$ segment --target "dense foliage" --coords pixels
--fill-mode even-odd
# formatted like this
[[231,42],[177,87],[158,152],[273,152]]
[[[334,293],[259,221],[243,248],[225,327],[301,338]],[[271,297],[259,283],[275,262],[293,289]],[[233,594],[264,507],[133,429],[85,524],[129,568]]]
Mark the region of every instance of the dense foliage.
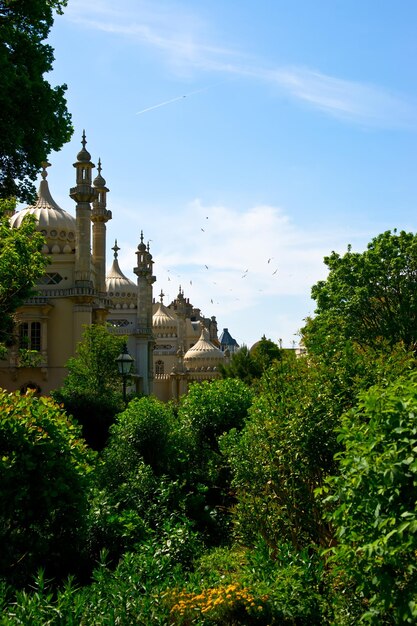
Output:
[[14,315],[16,309],[34,292],[33,286],[42,275],[48,262],[47,258],[42,252],[42,247],[44,243],[44,236],[36,231],[36,219],[27,215],[19,228],[11,228],[9,221],[9,214],[14,210],[15,204],[12,200],[0,200],[0,344],[9,344],[13,341]]
[[362,611],[367,621],[374,624],[389,623],[415,623],[417,619],[417,446],[417,380],[415,374],[399,379],[387,387],[375,386],[361,397],[357,407],[344,415],[339,432],[339,441],[344,445],[338,456],[340,473],[327,481],[332,494],[326,500],[336,506],[330,517],[336,529],[337,542],[332,558],[337,567],[335,573],[349,578],[355,593],[363,595]]
[[[11,549],[16,561],[1,571],[5,583],[0,589],[1,624],[150,624],[180,626],[276,626],[338,626],[410,624],[417,622],[416,576],[417,524],[417,422],[416,361],[413,343],[402,330],[395,341],[390,337],[386,301],[376,308],[374,300],[382,278],[355,294],[356,285],[339,305],[326,308],[324,294],[336,294],[335,273],[340,261],[340,285],[356,265],[335,259],[327,282],[317,287],[321,309],[304,330],[308,353],[298,358],[262,337],[258,352],[243,352],[223,379],[194,385],[178,403],[163,403],[152,397],[131,399],[127,406],[111,404],[121,389],[113,364],[121,345],[112,347],[105,328],[89,330],[63,390],[68,403],[74,394],[100,427],[101,410],[91,399],[113,406],[112,422],[100,453],[91,458],[60,408],[47,400],[33,400],[28,419],[25,400],[17,395],[8,396],[2,461],[10,474],[2,488]],[[354,260],[366,266],[380,244],[381,265],[389,255],[395,270],[384,288],[392,304],[395,292],[406,299],[412,316],[414,273],[405,271],[402,255],[393,252],[398,244],[412,267],[412,236],[384,234],[370,244],[368,257]],[[43,447],[44,431],[63,421],[76,435],[75,442],[67,433],[62,444],[64,455],[57,457],[55,442]],[[56,486],[72,484],[75,507],[65,514],[64,535],[55,527],[55,510],[70,503]],[[36,505],[25,506],[33,493],[42,510],[52,511],[38,525],[27,523]],[[74,569],[60,540],[69,536],[85,576]],[[37,547],[37,530],[40,542],[36,558],[19,560],[22,541]],[[47,473],[35,484],[34,457],[54,473],[54,481]],[[378,333],[367,332],[367,308],[380,316]],[[66,456],[68,439],[76,446],[76,474],[71,474],[73,456]],[[35,569],[40,562],[55,579],[49,581]],[[62,548],[59,573],[50,564]],[[34,590],[19,587],[34,576]],[[12,508],[17,511],[16,528],[10,520]],[[76,574],[61,584],[64,574]],[[399,303],[395,314],[405,314]],[[8,449],[15,450],[12,465]],[[252,370],[256,358],[260,370]],[[15,575],[21,566],[24,576]]]
[[67,110],[64,95],[67,86],[63,85],[52,88],[43,75],[51,71],[54,58],[51,46],[43,42],[47,37],[53,22],[54,9],[59,13],[66,4],[66,0],[0,0],[0,75],[2,79],[2,86],[0,92],[0,198],[16,197],[20,201],[30,200],[34,194],[33,182],[42,163],[52,150],[58,150],[70,139],[72,132],[71,117]]
[[249,385],[255,384],[261,377],[264,371],[270,367],[274,361],[280,361],[288,356],[288,351],[283,350],[276,344],[264,336],[250,350],[245,344],[241,348],[232,354],[228,364],[220,364],[220,372],[224,378],[238,378]]
[[118,370],[116,359],[122,350],[125,339],[119,336],[112,335],[104,325],[92,325],[85,327],[82,340],[77,347],[77,353],[75,357],[70,358],[67,364],[68,374],[61,388],[53,392],[53,396],[57,402],[62,403],[67,411],[82,425],[84,438],[96,450],[101,450],[107,440],[109,427],[113,423],[115,415],[124,409],[121,380]]
[[89,484],[89,474],[93,457],[81,437],[80,429],[70,421],[60,407],[47,398],[39,398],[0,391],[0,575],[10,582],[19,584],[29,582],[39,566],[45,568],[49,575],[60,577],[77,568],[86,538],[86,520]]
[[412,233],[386,231],[373,239],[363,253],[353,253],[349,245],[347,252],[342,256],[335,252],[324,259],[329,271],[328,279],[318,282],[312,289],[312,297],[317,302],[316,316],[309,322],[304,330],[304,339],[309,350],[324,351],[326,341],[334,341],[334,334],[345,340],[353,340],[363,345],[374,345],[382,339],[392,345],[402,341],[407,347],[415,346],[417,339],[417,235]]

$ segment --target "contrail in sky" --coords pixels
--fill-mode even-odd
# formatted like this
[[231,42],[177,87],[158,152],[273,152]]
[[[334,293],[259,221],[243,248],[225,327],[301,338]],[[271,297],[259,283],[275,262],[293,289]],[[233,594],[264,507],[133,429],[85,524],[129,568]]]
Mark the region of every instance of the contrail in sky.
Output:
[[142,114],[144,113],[158,108],[169,104],[198,93],[200,93],[209,89],[209,87],[206,87],[201,89],[193,91],[188,93],[171,99],[157,104],[139,111],[135,114],[138,115]]

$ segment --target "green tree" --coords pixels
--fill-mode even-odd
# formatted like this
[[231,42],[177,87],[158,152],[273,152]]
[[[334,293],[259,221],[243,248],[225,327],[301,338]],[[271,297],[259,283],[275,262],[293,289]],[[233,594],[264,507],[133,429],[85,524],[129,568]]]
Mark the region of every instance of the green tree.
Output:
[[373,239],[363,253],[354,253],[349,245],[347,252],[342,256],[335,252],[323,260],[329,269],[328,279],[318,282],[312,289],[312,297],[317,302],[316,316],[308,322],[303,331],[305,343],[309,351],[325,352],[327,342],[333,343],[338,337],[341,341],[351,339],[363,345],[375,345],[382,340],[392,345],[402,341],[406,347],[415,346],[417,339],[417,235],[412,233],[386,231]]
[[280,347],[264,335],[250,350],[244,344],[237,352],[233,353],[228,364],[219,366],[223,378],[238,378],[249,385],[254,383],[261,378],[263,372],[276,360],[281,360],[284,356],[284,351]]
[[324,484],[325,479],[336,472],[335,454],[341,447],[336,431],[340,424],[342,414],[356,404],[359,392],[378,381],[392,380],[415,364],[413,356],[404,352],[401,346],[389,355],[347,343],[330,363],[311,357],[277,362],[264,373],[258,392],[241,433],[232,431],[220,439],[221,449],[229,461],[233,473],[232,485],[236,491],[237,503],[234,520],[237,536],[250,546],[260,535],[274,551],[282,541],[291,542],[297,550],[313,544],[327,547],[334,537],[330,525],[323,520],[323,503],[315,498],[315,490]]
[[116,361],[117,356],[121,353],[126,337],[112,335],[104,325],[92,325],[85,327],[82,341],[78,344],[76,356],[69,359],[67,364],[68,374],[61,388],[53,392],[53,396],[56,400],[64,405],[68,413],[73,415],[83,428],[83,435],[87,442],[95,449],[101,449],[107,440],[109,427],[113,423],[115,415],[124,409],[120,377]]
[[110,437],[103,455],[105,466],[106,483],[113,482],[121,483],[130,475],[135,473],[137,465],[142,461],[151,467],[154,473],[158,475],[169,473],[170,464],[174,461],[175,450],[171,449],[171,441],[174,424],[174,416],[171,406],[153,397],[144,397],[133,399],[123,412],[119,414],[115,422],[110,428]]
[[177,430],[177,422],[171,405],[152,397],[133,398],[111,427],[108,441],[101,455],[102,461],[98,473],[100,490],[97,494],[92,514],[92,548],[96,556],[103,547],[109,550],[112,560],[117,561],[124,552],[131,550],[149,536],[160,536],[166,534],[168,525],[174,533],[178,523],[184,528],[191,523],[185,519],[185,502],[189,489],[181,470],[189,463],[188,448],[180,440]]
[[264,335],[263,335],[260,341],[259,341],[252,347],[251,352],[255,361],[259,366],[262,372],[269,368],[273,363],[275,361],[281,361],[283,357],[283,350],[275,343]]
[[220,451],[218,442],[220,437],[232,429],[240,430],[243,426],[253,399],[253,392],[242,380],[228,378],[224,380],[205,381],[191,385],[188,394],[182,397],[178,409],[178,439],[176,444],[180,461],[183,467],[178,469],[188,491],[186,502],[186,509],[189,516],[196,521],[199,530],[205,533],[213,543],[225,541],[230,537],[228,531],[229,523],[228,511],[232,503],[230,489],[230,470],[227,460]]
[[42,42],[46,39],[53,23],[54,10],[61,14],[67,0],[0,0],[0,75],[2,79],[2,87],[0,91],[0,198],[15,197],[19,200],[31,200],[34,194],[33,182],[39,170],[41,162],[46,161],[51,150],[58,150],[70,139],[72,132],[71,117],[67,110],[64,95],[67,86],[63,85],[52,88],[43,76],[52,69],[54,57],[51,46]]
[[360,617],[365,623],[379,624],[413,624],[417,619],[417,439],[417,377],[415,372],[387,386],[374,387],[361,397],[359,405],[353,410],[344,415],[339,435],[343,449],[337,456],[340,472],[327,481],[332,494],[327,501],[336,507],[330,518],[336,529],[337,542],[332,558],[339,589],[345,587],[343,594],[349,596],[349,582],[358,600]]
[[8,217],[16,204],[11,200],[0,200],[0,344],[10,344],[13,340],[14,314],[17,308],[34,293],[34,285],[42,275],[48,263],[48,259],[42,252],[42,248],[45,242],[43,234],[36,232],[36,219],[32,216],[26,216],[19,228],[11,228]]
[[223,378],[237,378],[241,380],[246,384],[251,385],[253,381],[258,379],[261,375],[261,370],[259,364],[255,360],[249,349],[246,345],[242,345],[240,349],[231,355],[229,363],[225,365],[220,363],[220,372]]
[[222,434],[233,428],[241,429],[253,399],[252,391],[240,380],[228,379],[224,380],[206,381],[190,385],[189,393],[181,398],[178,413],[180,421],[192,434],[198,448],[210,448],[217,451],[218,447],[217,441]]
[[77,570],[84,540],[89,487],[89,474],[94,458],[82,439],[80,430],[50,398],[37,398],[30,395],[25,396],[0,390],[0,575],[11,583],[20,584],[28,582],[39,567],[45,568],[48,576],[66,576],[70,570]]

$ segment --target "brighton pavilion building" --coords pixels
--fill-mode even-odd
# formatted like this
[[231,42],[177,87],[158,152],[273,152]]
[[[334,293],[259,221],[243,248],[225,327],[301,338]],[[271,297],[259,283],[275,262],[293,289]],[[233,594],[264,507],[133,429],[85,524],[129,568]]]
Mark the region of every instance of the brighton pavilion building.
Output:
[[106,272],[106,225],[113,215],[107,207],[107,189],[99,159],[97,173],[93,179],[93,165],[83,133],[82,146],[75,163],[75,185],[68,194],[75,203],[75,217],[57,205],[49,189],[45,162],[36,203],[15,213],[10,218],[12,227],[18,228],[26,214],[34,215],[45,238],[44,253],[51,260],[44,275],[36,287],[34,296],[16,311],[16,339],[5,360],[0,361],[0,387],[10,390],[34,388],[44,396],[61,385],[67,373],[66,366],[68,359],[76,354],[77,344],[81,341],[85,326],[93,324],[106,324],[110,332],[126,336],[128,351],[135,361],[131,384],[137,392],[147,395],[152,394],[163,400],[176,399],[187,391],[190,382],[208,380],[219,376],[218,367],[238,345],[225,328],[219,340],[216,319],[203,317],[200,310],[191,304],[180,287],[178,295],[170,304],[164,305],[162,291],[155,302],[153,294],[154,274],[152,253],[141,232],[136,253],[134,272],[136,281],[127,278],[119,266],[117,241],[113,246],[114,258],[111,266]]

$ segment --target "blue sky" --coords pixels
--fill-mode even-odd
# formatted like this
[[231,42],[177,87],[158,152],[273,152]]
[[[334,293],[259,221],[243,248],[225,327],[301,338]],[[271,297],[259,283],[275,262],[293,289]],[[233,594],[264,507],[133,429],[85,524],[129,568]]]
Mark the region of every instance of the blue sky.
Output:
[[251,345],[263,335],[291,347],[306,316],[314,314],[314,303],[310,298],[311,285],[327,275],[323,257],[333,250],[344,252],[349,244],[360,252],[375,235],[389,229],[416,230],[417,191],[417,36],[417,3],[413,0],[350,0],[192,0],[88,0],[70,0],[63,16],[57,16],[49,41],[55,50],[54,71],[47,77],[53,85],[65,83],[75,131],[73,139],[59,153],[50,155],[49,185],[53,196],[62,207],[74,214],[74,206],[67,194],[75,179],[74,163],[84,128],[94,164],[101,158],[113,219],[108,224],[110,266],[114,239],[118,239],[120,267],[131,278],[141,229],[155,260],[154,297],[163,289],[166,304],[177,295],[180,284],[189,300],[207,316],[216,315],[220,332],[226,326],[239,343]]

